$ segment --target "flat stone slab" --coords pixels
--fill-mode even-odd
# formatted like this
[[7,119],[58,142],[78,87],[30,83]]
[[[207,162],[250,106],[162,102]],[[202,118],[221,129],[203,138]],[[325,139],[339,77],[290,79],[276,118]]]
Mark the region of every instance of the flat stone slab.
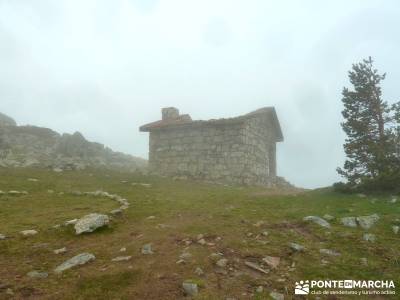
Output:
[[71,268],[81,265],[83,265],[93,260],[95,260],[95,256],[93,254],[89,253],[82,253],[80,254],[79,254],[66,261],[57,267],[54,271],[56,273],[61,273]]
[[93,213],[85,216],[77,221],[74,227],[77,235],[84,233],[89,233],[94,231],[97,229],[107,225],[109,222],[109,218],[107,215],[101,214]]
[[307,216],[303,218],[303,221],[310,221],[315,223],[325,228],[329,228],[331,227],[330,223],[329,223],[325,220],[317,216]]

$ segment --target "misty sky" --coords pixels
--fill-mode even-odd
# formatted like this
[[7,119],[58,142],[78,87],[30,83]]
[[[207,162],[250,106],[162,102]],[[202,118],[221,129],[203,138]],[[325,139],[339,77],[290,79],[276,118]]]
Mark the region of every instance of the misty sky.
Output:
[[339,179],[334,169],[344,161],[342,146],[344,136],[340,128],[341,116],[341,88],[348,84],[347,73],[353,63],[369,56],[373,57],[379,70],[388,74],[383,87],[385,99],[391,102],[400,99],[400,4],[398,0],[373,1],[363,0],[331,1],[201,0],[197,1],[185,0],[83,0],[0,0],[0,111],[14,118],[20,125],[29,124],[48,127],[60,132],[81,131],[89,140],[101,142],[116,150],[147,158],[148,134],[138,132],[139,125],[160,119],[160,107],[174,106],[196,119],[204,119],[237,116],[265,106],[276,106],[285,139],[278,147],[278,173],[294,184],[305,187],[318,187],[331,184]]

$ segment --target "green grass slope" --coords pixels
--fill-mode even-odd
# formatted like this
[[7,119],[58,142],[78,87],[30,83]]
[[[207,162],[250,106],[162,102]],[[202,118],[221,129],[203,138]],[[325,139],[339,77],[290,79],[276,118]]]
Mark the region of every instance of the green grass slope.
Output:
[[[185,299],[181,284],[185,280],[192,280],[200,285],[197,299],[268,299],[270,291],[276,291],[285,295],[285,299],[294,299],[294,281],[310,279],[394,280],[398,287],[400,283],[400,234],[395,235],[391,228],[400,217],[400,203],[389,203],[389,195],[362,198],[352,195],[339,195],[327,189],[294,194],[252,187],[232,187],[185,181],[176,181],[117,172],[73,171],[58,173],[44,170],[16,169],[0,169],[0,191],[26,190],[29,194],[17,196],[0,195],[0,233],[9,237],[0,241],[0,299]],[[57,224],[94,212],[105,213],[118,207],[118,203],[106,198],[72,195],[72,191],[90,191],[101,190],[127,198],[131,206],[119,217],[115,217],[108,227],[89,234],[76,236],[72,227],[52,228]],[[377,236],[376,242],[363,241],[364,229],[343,227],[338,219],[345,216],[360,216],[378,213],[381,219],[369,231]],[[97,260],[57,275],[53,273],[54,268],[66,260],[82,252],[91,252]],[[281,261],[278,267],[265,274],[249,269],[243,262],[248,261],[260,264],[266,255],[280,257]],[[337,219],[331,221],[332,229],[325,229],[315,224],[302,221],[303,217],[310,215],[322,216],[328,213]],[[223,269],[216,266],[210,255],[219,251],[228,259],[228,266]],[[48,272],[50,277],[43,279],[30,278],[26,274],[33,270]],[[342,256],[322,256],[319,251],[322,247],[340,252]],[[293,252],[287,245],[291,242],[302,244],[307,248],[302,252]],[[141,255],[142,245],[152,243],[154,255]],[[34,229],[40,232],[36,236],[22,237],[19,230]],[[394,296],[361,296],[353,299],[399,299]],[[192,253],[192,258],[178,264],[179,257],[184,251]],[[133,256],[130,261],[112,262],[112,258],[123,255]],[[195,238],[202,233],[207,244],[200,245]],[[54,254],[52,250],[67,247],[67,253]],[[351,296],[332,296],[328,299],[351,299]],[[205,273],[200,276],[195,274],[196,267],[201,267]],[[368,265],[361,264],[360,258],[367,258]],[[255,293],[257,286],[263,286],[263,292]],[[150,183],[150,186],[131,183]],[[36,177],[36,183],[27,179]],[[125,246],[126,252],[119,252]],[[315,299],[311,294],[307,299]]]

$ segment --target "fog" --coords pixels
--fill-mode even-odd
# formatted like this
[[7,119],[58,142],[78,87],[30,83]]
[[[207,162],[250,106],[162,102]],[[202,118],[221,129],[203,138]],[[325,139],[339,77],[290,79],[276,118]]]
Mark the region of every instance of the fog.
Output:
[[280,120],[285,140],[278,147],[278,173],[296,185],[311,188],[329,185],[340,179],[334,170],[345,161],[342,146],[345,137],[340,127],[341,117],[341,89],[348,84],[347,73],[353,63],[369,56],[373,57],[379,70],[388,74],[383,86],[384,98],[390,102],[399,100],[400,58],[400,5],[397,0],[377,1],[256,1],[122,0],[109,1],[45,0],[0,0],[0,111],[14,118],[20,125],[29,124],[48,127],[60,132],[80,131],[89,140],[100,142],[116,150],[147,158],[148,134],[137,131],[140,125],[157,120],[161,117],[160,107],[174,106],[196,119],[206,119],[237,116],[265,106],[275,106]]

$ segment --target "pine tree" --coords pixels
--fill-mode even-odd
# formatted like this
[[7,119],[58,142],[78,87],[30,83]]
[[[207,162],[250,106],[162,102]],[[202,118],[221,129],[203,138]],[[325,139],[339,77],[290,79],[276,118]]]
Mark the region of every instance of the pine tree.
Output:
[[344,146],[344,150],[347,157],[343,169],[338,168],[338,173],[346,178],[349,184],[354,186],[363,183],[377,180],[383,176],[389,176],[400,169],[399,151],[398,140],[399,136],[400,112],[400,104],[389,106],[387,102],[382,99],[381,81],[385,79],[385,74],[379,74],[377,70],[373,67],[373,61],[370,57],[360,63],[354,64],[349,72],[349,76],[350,82],[353,86],[353,91],[345,87],[342,92],[342,101],[344,105],[344,109],[342,113],[345,121],[341,124],[343,129],[347,136]]

